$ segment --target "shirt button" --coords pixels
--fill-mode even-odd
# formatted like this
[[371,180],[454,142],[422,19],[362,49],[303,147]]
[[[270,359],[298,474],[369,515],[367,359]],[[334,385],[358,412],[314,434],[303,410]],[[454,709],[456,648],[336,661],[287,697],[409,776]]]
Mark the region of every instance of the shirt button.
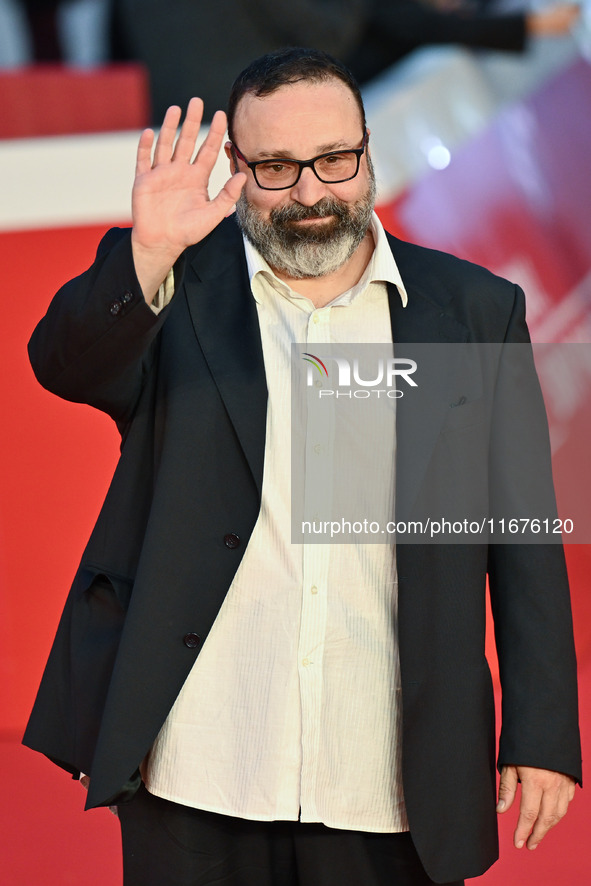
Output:
[[233,533],[229,533],[224,536],[224,543],[229,549],[233,549],[237,548],[240,544],[240,538],[237,534]]
[[308,658],[304,658],[302,661],[302,665],[305,667],[309,666],[311,662],[310,661]]
[[183,642],[186,647],[192,649],[196,648],[200,645],[201,641],[200,637],[197,633],[193,632],[188,632],[183,638]]
[[316,444],[314,447],[314,452],[318,455],[320,455],[322,452],[322,445],[320,444]]
[[134,296],[132,292],[130,290],[126,290],[123,294],[121,298],[121,302],[124,304],[128,304],[129,302],[133,300]]
[[111,302],[109,306],[109,311],[112,316],[117,316],[121,312],[123,305],[121,300],[118,299]]
[[314,324],[317,324],[320,320],[319,314],[318,313],[314,313],[312,316],[312,317]]
[[318,594],[318,589],[316,585],[313,585],[310,590],[312,591],[310,592],[314,595]]

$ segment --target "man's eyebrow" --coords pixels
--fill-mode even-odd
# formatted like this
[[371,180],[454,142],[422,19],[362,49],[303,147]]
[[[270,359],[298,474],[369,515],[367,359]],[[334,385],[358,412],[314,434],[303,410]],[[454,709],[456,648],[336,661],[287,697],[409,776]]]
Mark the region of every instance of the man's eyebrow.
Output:
[[[270,159],[312,159],[310,158],[297,158],[293,156],[293,152],[282,149],[278,149],[273,151],[260,151],[252,158],[256,161]],[[316,156],[333,151],[340,150],[346,150],[351,148],[350,144],[341,140],[340,142],[334,142],[319,146],[313,156]]]

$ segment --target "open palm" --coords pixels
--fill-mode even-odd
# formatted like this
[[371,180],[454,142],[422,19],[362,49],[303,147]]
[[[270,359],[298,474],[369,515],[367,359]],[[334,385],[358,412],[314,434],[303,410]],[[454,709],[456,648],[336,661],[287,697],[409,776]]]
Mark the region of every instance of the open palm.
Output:
[[200,99],[192,98],[176,144],[175,140],[181,113],[180,107],[171,107],[167,111],[152,155],[156,135],[149,129],[142,133],[138,147],[135,179],[132,194],[132,213],[133,219],[132,246],[137,275],[147,300],[151,300],[171,266],[186,247],[203,239],[228,215],[239,196],[246,178],[243,173],[234,174],[215,198],[209,199],[208,182],[219,153],[226,127],[226,118],[224,112],[216,111],[206,138],[193,160],[204,105]]

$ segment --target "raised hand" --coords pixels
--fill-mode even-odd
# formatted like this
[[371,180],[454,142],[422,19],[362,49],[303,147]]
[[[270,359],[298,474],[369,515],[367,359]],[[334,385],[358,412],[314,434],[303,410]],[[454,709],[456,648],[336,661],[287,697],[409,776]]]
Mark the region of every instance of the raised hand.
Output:
[[152,157],[155,135],[149,128],[142,133],[138,146],[135,178],[132,195],[132,248],[136,272],[146,300],[151,302],[171,267],[186,247],[200,241],[212,231],[231,210],[239,196],[246,179],[244,172],[233,175],[214,199],[209,198],[207,187],[226,130],[226,115],[221,111],[216,112],[205,140],[192,161],[202,118],[203,106],[201,99],[192,98],[176,144],[174,144],[182,110],[174,105],[167,110]]

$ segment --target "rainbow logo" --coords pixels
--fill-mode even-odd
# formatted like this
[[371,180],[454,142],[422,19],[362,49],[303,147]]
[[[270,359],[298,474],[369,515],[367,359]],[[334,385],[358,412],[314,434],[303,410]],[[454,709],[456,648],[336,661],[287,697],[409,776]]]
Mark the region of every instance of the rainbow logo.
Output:
[[302,354],[302,359],[314,366],[322,377],[323,373],[328,378],[328,372],[325,365],[322,360],[318,357],[312,354],[306,353]]

